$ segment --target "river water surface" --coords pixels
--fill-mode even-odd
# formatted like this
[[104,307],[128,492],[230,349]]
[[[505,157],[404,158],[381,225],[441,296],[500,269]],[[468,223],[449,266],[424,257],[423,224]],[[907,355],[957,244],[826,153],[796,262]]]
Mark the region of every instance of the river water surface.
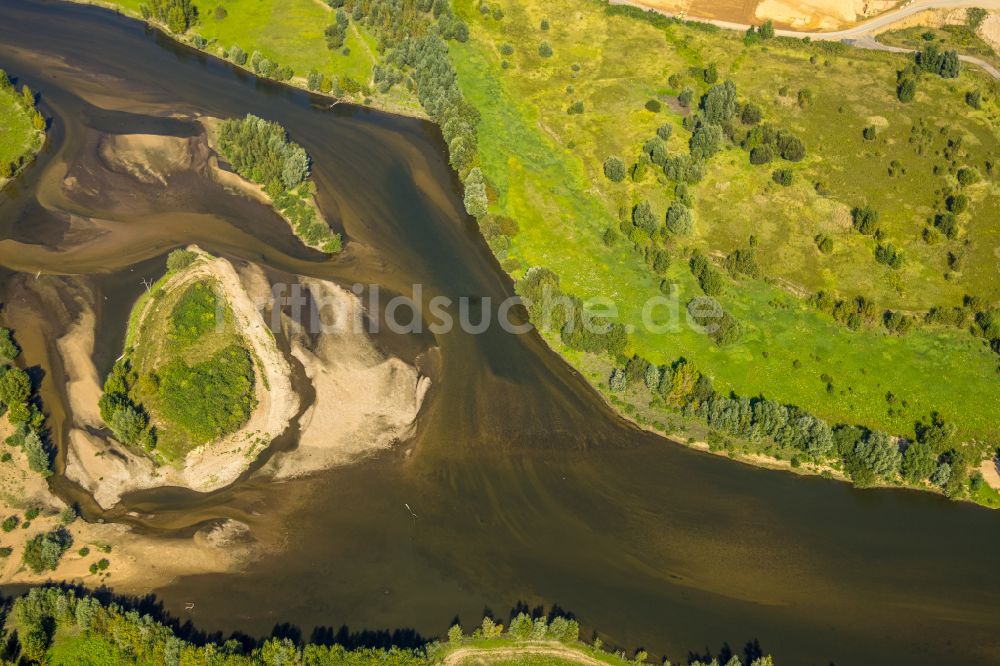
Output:
[[[189,576],[155,592],[172,613],[204,630],[264,635],[287,622],[308,638],[317,626],[352,632],[400,629],[428,637],[440,635],[456,617],[468,627],[489,611],[505,619],[517,605],[559,607],[576,615],[589,633],[597,627],[606,643],[668,656],[674,661],[755,641],[783,664],[1000,663],[1000,532],[996,513],[921,493],[885,490],[859,492],[842,483],[761,470],[692,451],[639,431],[612,414],[594,392],[534,335],[513,336],[492,328],[483,335],[378,336],[379,345],[409,361],[419,357],[434,379],[413,440],[371,460],[280,485],[252,477],[205,497],[174,489],[136,493],[104,519],[126,521],[143,531],[170,539],[219,518],[238,518],[279,544],[241,574]],[[398,293],[419,282],[426,295],[508,297],[511,287],[463,210],[438,131],[430,124],[342,105],[330,109],[305,93],[262,82],[104,10],[55,3],[0,0],[0,66],[41,93],[44,111],[54,119],[48,147],[33,166],[0,197],[0,258],[6,281],[37,273],[79,276],[100,298],[95,361],[102,373],[120,352],[127,314],[145,278],[160,275],[167,251],[194,241],[212,253],[255,262],[275,272],[377,284]],[[206,184],[183,182],[148,211],[124,193],[101,191],[121,211],[116,231],[75,248],[72,225],[51,204],[62,164],[93,149],[86,138],[95,132],[194,133],[191,115],[240,116],[248,112],[279,121],[312,156],[321,207],[352,243],[346,255],[331,263],[298,243],[280,219]],[[43,396],[57,437],[64,432],[68,407],[50,331],[20,332],[28,359],[46,369]],[[57,474],[54,490],[81,503],[92,520],[99,512],[74,485]]]

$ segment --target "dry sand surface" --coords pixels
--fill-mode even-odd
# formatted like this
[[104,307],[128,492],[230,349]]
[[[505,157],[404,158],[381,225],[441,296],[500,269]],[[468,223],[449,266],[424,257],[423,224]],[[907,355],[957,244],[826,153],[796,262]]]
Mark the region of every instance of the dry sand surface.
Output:
[[[20,448],[10,448],[12,461],[0,464],[0,520],[16,515],[22,523],[9,533],[0,533],[0,546],[13,548],[12,555],[0,561],[0,583],[39,583],[51,580],[63,580],[77,582],[93,587],[111,583],[119,593],[145,593],[152,587],[163,585],[180,575],[196,571],[205,573],[229,571],[256,557],[260,549],[244,525],[232,520],[199,531],[191,538],[158,539],[136,535],[123,525],[90,523],[78,519],[66,527],[74,542],[56,570],[37,574],[24,567],[22,560],[25,543],[36,535],[56,528],[61,524],[60,513],[67,506],[50,492],[46,481],[28,469],[26,458]],[[110,567],[104,572],[90,573],[90,565],[107,558]],[[23,528],[25,512],[30,508],[40,509],[42,513]],[[0,438],[8,437],[11,430],[5,419],[0,426]],[[84,557],[78,553],[84,546],[91,551]]]
[[357,297],[331,283],[318,280],[303,280],[314,300],[324,305],[321,318],[333,330],[320,334],[312,344],[301,327],[286,320],[293,354],[302,364],[316,392],[316,399],[300,420],[300,437],[298,447],[293,451],[276,455],[267,468],[277,478],[295,477],[354,461],[364,456],[384,449],[409,436],[430,380],[399,359],[387,357],[377,350],[362,329],[363,308]]
[[983,460],[980,466],[980,471],[984,479],[989,486],[1000,491],[1000,469],[998,469],[998,460],[994,458]]

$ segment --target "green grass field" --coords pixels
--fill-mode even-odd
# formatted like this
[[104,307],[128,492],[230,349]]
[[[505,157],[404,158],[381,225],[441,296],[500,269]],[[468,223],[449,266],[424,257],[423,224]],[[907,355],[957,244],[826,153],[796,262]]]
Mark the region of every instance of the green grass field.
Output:
[[[41,145],[43,135],[33,127],[31,113],[24,103],[18,91],[10,87],[0,85],[0,164],[9,165],[18,161],[24,156],[37,150]],[[0,174],[0,185],[5,180]]]
[[[996,301],[1000,293],[995,252],[1000,243],[1000,188],[989,178],[968,189],[972,202],[958,240],[927,245],[920,234],[954,176],[932,172],[949,138],[964,137],[956,160],[985,170],[985,160],[996,154],[998,108],[994,101],[975,112],[965,104],[964,92],[978,87],[996,96],[980,76],[964,72],[957,81],[923,76],[915,102],[903,106],[895,97],[896,72],[907,60],[894,55],[778,41],[745,48],[741,34],[676,25],[660,27],[627,16],[609,16],[596,0],[504,0],[502,21],[483,16],[471,0],[459,0],[455,10],[470,24],[473,40],[450,46],[463,92],[483,114],[479,129],[481,166],[495,193],[490,210],[517,220],[520,230],[501,259],[516,278],[529,266],[545,266],[560,275],[565,290],[584,298],[602,295],[615,301],[624,321],[637,327],[631,337],[633,350],[658,364],[685,357],[714,378],[718,390],[770,397],[801,406],[830,421],[854,423],[912,436],[914,422],[937,409],[967,437],[993,438],[1000,413],[1000,384],[996,357],[977,339],[960,330],[929,329],[891,338],[879,326],[853,333],[805,304],[801,296],[823,289],[873,298],[880,307],[920,311],[935,305],[957,305],[968,292]],[[629,166],[661,123],[673,124],[670,153],[686,153],[688,137],[674,96],[685,86],[704,93],[699,71],[711,63],[735,83],[740,97],[762,107],[766,121],[792,130],[805,141],[808,153],[803,162],[750,167],[745,151],[734,147],[712,158],[706,178],[693,188],[695,231],[680,243],[666,278],[679,284],[682,318],[687,300],[699,293],[681,252],[693,246],[717,256],[745,246],[751,233],[759,239],[758,257],[767,280],[729,281],[720,301],[747,329],[740,343],[723,348],[685,326],[669,333],[653,333],[639,326],[643,302],[659,293],[659,280],[624,239],[607,248],[600,238],[638,201],[649,200],[661,221],[674,184],[650,174],[640,182],[611,183],[601,173],[605,157],[619,154]],[[866,202],[879,209],[887,238],[907,255],[901,271],[874,262],[874,242],[851,229],[849,209]],[[794,170],[793,186],[783,189],[770,179],[778,165]],[[812,239],[820,232],[834,238],[834,252],[822,256]],[[948,251],[963,253],[962,272],[946,276]],[[911,128],[922,120],[928,131],[919,133],[921,147],[910,142]],[[896,159],[906,175],[890,177],[887,166]],[[861,138],[866,125],[880,129],[874,142]],[[799,106],[798,91],[809,89],[813,102]],[[644,108],[649,99],[662,101],[657,114]],[[542,40],[552,45],[551,58],[538,53]],[[577,100],[584,104],[583,114],[566,113]],[[681,78],[677,87],[667,83],[672,74]],[[898,398],[893,406],[885,398],[890,391]],[[832,376],[832,392],[820,375]]]

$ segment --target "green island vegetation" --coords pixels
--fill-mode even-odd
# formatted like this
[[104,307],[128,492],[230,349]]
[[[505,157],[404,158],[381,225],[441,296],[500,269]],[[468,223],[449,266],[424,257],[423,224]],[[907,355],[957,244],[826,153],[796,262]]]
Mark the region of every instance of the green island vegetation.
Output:
[[[676,437],[699,435],[715,450],[766,457],[817,472],[849,477],[859,485],[911,485],[998,506],[1000,495],[985,486],[977,466],[998,447],[994,426],[1000,416],[1000,324],[994,268],[1000,195],[995,181],[997,94],[996,82],[960,66],[956,53],[927,47],[913,57],[853,49],[845,45],[775,37],[766,27],[742,34],[601,2],[498,1],[499,19],[480,2],[456,0],[455,13],[470,26],[470,39],[450,44],[449,53],[463,97],[478,112],[477,154],[457,167],[466,184],[466,204],[521,295],[535,303],[530,313],[547,339],[635,421]],[[589,315],[581,300],[597,297],[616,303],[619,319],[598,335],[565,324]],[[643,306],[660,292],[679,298],[680,324],[660,330],[642,325]],[[572,299],[552,317],[538,304],[546,294]],[[966,102],[971,93],[982,101],[979,109]],[[670,323],[662,310],[652,323]]]
[[260,76],[391,111],[411,115],[423,115],[412,84],[396,85],[395,69],[386,64],[384,45],[374,38],[359,16],[345,10],[342,2],[317,0],[200,0],[196,3],[186,0],[113,0],[105,3],[123,12],[161,26],[179,39],[199,49],[223,58]]
[[918,25],[896,30],[890,30],[879,34],[876,40],[887,45],[901,47],[921,51],[932,44],[942,51],[953,50],[961,54],[976,57],[994,65],[1000,67],[1000,57],[990,43],[980,36],[979,29],[989,13],[983,8],[968,8],[965,13],[965,22],[958,24],[946,24],[936,27]]
[[256,405],[254,365],[250,350],[238,330],[230,307],[223,301],[218,284],[210,276],[188,275],[203,258],[197,252],[176,249],[168,256],[167,271],[134,305],[126,334],[125,351],[106,378],[99,404],[102,418],[121,443],[145,453],[158,463],[179,464],[191,450],[238,430],[247,421]]
[[301,146],[288,140],[286,130],[276,123],[248,114],[244,119],[226,119],[218,126],[216,142],[220,153],[240,176],[260,185],[271,199],[274,207],[289,223],[298,237],[312,247],[331,253],[339,253],[342,249],[341,235],[331,231],[314,200],[314,183],[309,179],[310,167],[309,157]]
[[[11,447],[19,447],[24,451],[30,470],[44,477],[52,475],[46,419],[30,375],[13,363],[22,353],[11,329],[0,327],[0,414],[5,413],[13,431],[5,440],[5,444]],[[4,531],[9,531],[5,520]]]
[[23,85],[20,90],[16,89],[5,71],[0,70],[0,187],[2,187],[25,166],[30,163],[43,144],[47,124],[43,115],[35,108],[37,101],[36,95],[27,85]]
[[[45,664],[52,666],[86,664],[93,666],[110,666],[123,663],[152,664],[222,664],[234,666],[369,666],[430,666],[434,664],[453,666],[520,664],[555,666],[575,664],[607,664],[613,666],[636,666],[647,663],[648,654],[640,650],[629,658],[622,652],[612,653],[604,650],[599,637],[590,646],[580,641],[577,621],[563,617],[533,617],[523,612],[512,618],[508,628],[488,617],[468,636],[456,625],[450,629],[446,641],[429,643],[415,648],[346,648],[340,645],[298,644],[287,638],[272,638],[250,649],[235,639],[221,643],[196,644],[178,637],[173,630],[148,615],[68,590],[53,587],[35,588],[12,602],[6,618],[3,663]],[[690,666],[774,666],[771,656],[753,655],[744,658],[733,656],[721,664],[718,660],[690,661]]]

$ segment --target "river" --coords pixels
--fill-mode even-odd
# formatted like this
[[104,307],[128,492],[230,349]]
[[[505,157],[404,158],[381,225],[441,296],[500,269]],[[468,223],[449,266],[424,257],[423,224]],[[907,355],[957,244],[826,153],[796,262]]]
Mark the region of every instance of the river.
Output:
[[[468,629],[488,610],[505,619],[514,607],[560,607],[611,644],[684,661],[690,656],[755,642],[781,664],[1000,663],[1000,536],[996,513],[922,493],[891,490],[856,491],[845,483],[753,468],[683,448],[634,428],[613,414],[596,394],[535,335],[512,336],[493,326],[485,334],[379,335],[378,344],[408,360],[420,358],[434,379],[413,439],[371,460],[280,485],[250,476],[226,490],[202,496],[174,489],[137,493],[103,517],[167,539],[219,518],[236,517],[280,544],[241,573],[188,576],[154,592],[172,614],[207,631],[265,636],[280,624],[284,633],[366,637],[365,631],[400,631],[399,639],[439,636],[458,617]],[[161,274],[168,250],[194,241],[215,254],[258,262],[274,272],[323,277],[345,285],[376,282],[392,293],[422,283],[425,297],[475,295],[503,299],[513,291],[463,207],[437,128],[427,123],[340,104],[332,109],[310,95],[253,78],[105,10],[51,2],[0,0],[0,66],[41,93],[43,110],[54,119],[48,148],[0,198],[0,266],[8,281],[14,272],[74,274],[103,296],[95,361],[103,372],[119,353],[128,310],[143,288],[141,279]],[[122,228],[76,250],[66,217],[52,213],[53,176],[65,164],[90,151],[91,132],[184,132],[194,125],[171,115],[240,116],[248,112],[281,122],[312,156],[321,207],[352,243],[347,255],[332,262],[298,244],[281,220],[196,182],[180,182],[150,213],[121,193],[109,205],[135,209]],[[42,392],[57,438],[65,429],[67,403],[50,331],[21,332],[27,357],[47,372]],[[80,490],[57,474],[52,487],[65,496],[81,499]],[[88,519],[98,517],[96,506],[84,503]]]

